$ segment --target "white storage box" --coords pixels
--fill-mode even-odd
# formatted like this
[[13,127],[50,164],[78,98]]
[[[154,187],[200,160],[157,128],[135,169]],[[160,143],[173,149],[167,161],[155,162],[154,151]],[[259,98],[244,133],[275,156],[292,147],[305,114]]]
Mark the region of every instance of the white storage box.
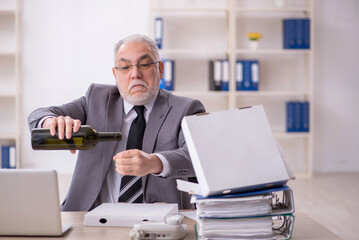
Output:
[[178,214],[178,204],[165,204],[125,203],[104,203],[89,212],[85,214],[84,221],[84,226],[101,226],[124,227],[132,227],[136,223],[140,223],[144,221],[155,221],[164,222],[166,215]]
[[194,168],[197,176],[198,184],[181,180],[177,180],[179,190],[206,197],[231,193],[235,193],[283,185],[291,178],[295,177],[284,161],[278,144],[273,134],[265,113],[263,107],[260,105],[246,108],[223,111],[184,117],[182,123],[182,127]]

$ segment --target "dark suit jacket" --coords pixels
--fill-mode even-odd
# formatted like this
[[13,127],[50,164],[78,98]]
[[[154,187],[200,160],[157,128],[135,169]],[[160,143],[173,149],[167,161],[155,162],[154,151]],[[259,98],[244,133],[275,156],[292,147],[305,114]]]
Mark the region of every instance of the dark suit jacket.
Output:
[[[189,202],[190,196],[186,193],[178,191],[176,187],[176,179],[186,179],[195,175],[181,128],[181,121],[184,116],[191,115],[205,111],[204,107],[200,101],[188,98],[176,96],[166,90],[160,90],[147,123],[143,141],[143,151],[150,153],[160,153],[168,160],[170,168],[170,176],[165,178],[155,176],[150,174],[142,178],[144,189],[144,201],[149,203],[156,202],[178,203],[180,209],[187,209],[193,207]],[[36,109],[28,118],[30,129],[34,128],[44,116],[70,116],[75,119],[79,119],[83,125],[90,125],[99,132],[106,131],[111,132],[120,131],[124,114],[123,105],[123,100],[119,93],[116,85],[91,84],[85,96],[61,106]],[[97,206],[95,202],[99,195],[109,169],[118,142],[97,143],[93,149],[79,152],[71,184],[67,195],[62,207],[62,211],[87,211]]]

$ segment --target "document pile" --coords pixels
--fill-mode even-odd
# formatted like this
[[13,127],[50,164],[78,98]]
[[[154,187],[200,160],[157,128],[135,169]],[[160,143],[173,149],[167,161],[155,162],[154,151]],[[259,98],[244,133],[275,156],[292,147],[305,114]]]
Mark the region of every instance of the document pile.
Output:
[[179,190],[193,194],[193,201],[197,207],[198,223],[197,232],[200,239],[290,239],[294,223],[294,204],[292,191],[286,184],[289,179],[294,179],[294,175],[286,161],[274,136],[262,105],[250,107],[185,117],[182,122],[182,128],[196,175],[199,184],[177,179],[177,186]]
[[209,197],[205,198],[200,196],[195,196],[195,201],[197,208],[198,226],[197,233],[200,239],[290,239],[291,237],[294,224],[294,217],[292,214],[294,211],[293,197],[291,189],[286,186],[281,187],[232,195],[228,195],[213,197]]

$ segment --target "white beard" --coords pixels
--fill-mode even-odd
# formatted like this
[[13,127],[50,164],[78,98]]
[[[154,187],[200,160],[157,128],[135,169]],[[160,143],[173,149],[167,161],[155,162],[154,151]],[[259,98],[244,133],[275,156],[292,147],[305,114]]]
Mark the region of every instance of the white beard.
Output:
[[[135,105],[144,105],[150,101],[156,94],[158,90],[158,88],[156,88],[156,83],[151,89],[146,82],[139,79],[138,79],[131,81],[130,85],[129,85],[127,90],[125,91],[124,92],[119,83],[118,86],[121,96],[129,103]],[[134,95],[131,95],[130,92],[131,88],[135,85],[141,85],[146,88],[147,91],[143,93]]]

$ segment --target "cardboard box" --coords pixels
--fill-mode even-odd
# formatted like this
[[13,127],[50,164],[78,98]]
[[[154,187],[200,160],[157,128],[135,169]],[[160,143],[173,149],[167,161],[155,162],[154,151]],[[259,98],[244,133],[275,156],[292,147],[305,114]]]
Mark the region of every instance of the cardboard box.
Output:
[[284,163],[279,146],[271,129],[262,105],[245,108],[216,112],[185,117],[182,122],[182,127],[194,168],[197,176],[198,184],[181,180],[177,180],[178,190],[200,195],[204,197],[242,192],[284,185],[288,180],[294,176],[289,166]]
[[84,226],[100,226],[123,227],[132,227],[136,223],[140,223],[144,221],[155,221],[164,222],[166,215],[177,214],[178,212],[178,204],[165,204],[125,203],[104,203],[89,212],[85,214],[84,221]]

